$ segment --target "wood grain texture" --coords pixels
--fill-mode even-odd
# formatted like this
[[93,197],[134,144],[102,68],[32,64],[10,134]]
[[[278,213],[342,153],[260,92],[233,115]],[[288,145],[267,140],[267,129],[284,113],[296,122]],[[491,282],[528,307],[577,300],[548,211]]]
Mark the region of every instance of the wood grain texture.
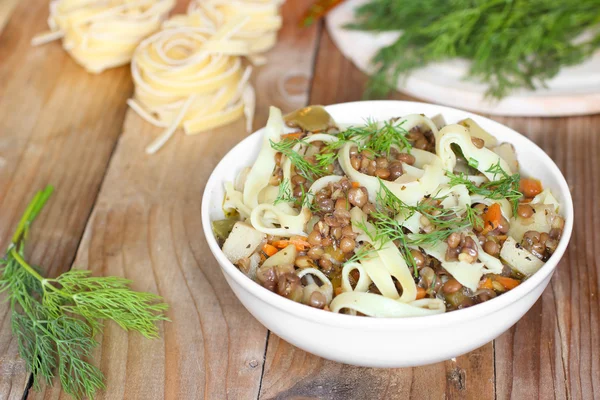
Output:
[[[309,354],[287,343],[272,333],[269,339],[266,363],[261,393],[261,399],[272,399],[313,398],[337,400],[342,399],[402,399],[409,398],[494,399],[494,371],[493,348],[491,343],[464,356],[446,362],[418,368],[390,369],[375,369],[354,367],[331,362]],[[310,104],[328,104],[359,100],[362,95],[367,77],[341,55],[332,42],[327,32],[323,31],[321,38],[310,99]],[[407,100],[406,96],[395,94],[391,98]],[[335,340],[335,338],[323,338],[323,340]]]
[[[199,207],[203,189],[212,168],[245,134],[242,121],[201,135],[186,137],[179,132],[157,155],[147,157],[142,149],[160,132],[126,110],[125,103],[132,90],[128,67],[111,70],[97,76],[87,74],[69,58],[58,43],[31,49],[29,39],[46,28],[47,2],[0,0],[0,245],[5,247],[30,195],[48,183],[57,186],[57,192],[36,223],[27,253],[33,263],[42,264],[52,277],[74,265],[89,268],[96,274],[122,276],[135,280],[134,288],[161,294],[171,304],[170,323],[161,324],[161,339],[149,341],[107,323],[94,358],[106,376],[107,390],[99,397],[107,399],[227,399],[398,399],[402,398],[463,399],[600,399],[600,311],[599,288],[600,211],[596,205],[599,193],[600,116],[549,119],[533,118],[493,118],[530,137],[556,161],[570,184],[575,205],[575,227],[570,245],[548,289],[525,317],[496,341],[455,360],[419,368],[383,370],[353,367],[324,360],[302,351],[271,334],[245,311],[228,287],[203,238]],[[300,16],[311,0],[285,2],[285,22],[277,47],[269,53],[269,63],[255,72],[257,95],[256,128],[264,125],[271,103],[289,111],[308,103],[327,104],[360,100],[367,78],[342,56],[319,26],[302,30],[296,27]],[[0,305],[0,399],[21,399],[28,377],[10,333],[10,314]],[[40,393],[30,391],[27,398],[68,399],[57,385]],[[389,98],[415,100],[396,93]],[[185,11],[185,1],[178,3],[177,12]]]
[[[203,189],[212,169],[225,153],[246,135],[243,121],[195,136],[186,136],[180,131],[154,156],[146,156],[144,148],[161,130],[152,127],[130,111],[127,115],[123,134],[113,157],[74,265],[91,269],[94,274],[123,276],[134,281],[133,288],[159,293],[171,307],[168,313],[171,322],[160,325],[161,338],[149,341],[134,333],[128,334],[112,324],[107,324],[94,358],[106,376],[107,390],[98,398],[113,399],[196,399],[257,399],[266,345],[267,331],[239,303],[229,288],[203,237],[200,208]],[[254,83],[259,96],[256,126],[265,125],[268,104],[276,104],[289,112],[305,103],[308,85],[285,86],[287,78],[299,75],[310,77],[316,42],[316,27],[299,35],[295,23],[307,3],[287,2],[283,8],[285,22],[277,46],[268,53],[269,63],[255,72]],[[56,385],[40,393],[30,392],[30,398],[67,398]]]
[[4,0],[0,2],[0,34],[5,26],[12,13],[19,1],[20,0]]
[[[121,130],[125,109],[123,105],[132,89],[127,69],[123,68],[92,77],[74,63],[57,43],[38,48],[30,48],[29,41],[36,33],[46,28],[47,3],[43,1],[18,3],[0,38],[0,248],[6,248],[11,234],[33,193],[48,184],[55,185],[57,192],[38,221],[27,252],[32,263],[42,266],[51,277],[69,269],[106,169],[111,154]],[[21,399],[29,376],[17,354],[17,345],[10,332],[10,312],[3,302],[0,306],[0,399]],[[2,2],[3,11],[9,4]]]

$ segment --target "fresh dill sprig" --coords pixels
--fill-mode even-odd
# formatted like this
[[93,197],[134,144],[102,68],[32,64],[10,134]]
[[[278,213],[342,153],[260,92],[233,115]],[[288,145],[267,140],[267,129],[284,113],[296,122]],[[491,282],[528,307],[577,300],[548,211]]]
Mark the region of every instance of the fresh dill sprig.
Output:
[[[380,50],[371,62],[377,69],[369,81],[367,93],[371,96],[381,97],[395,87],[399,78],[405,78],[414,70],[428,64],[458,58],[470,60],[472,64],[465,78],[483,82],[488,85],[487,95],[499,99],[519,88],[535,89],[545,86],[545,82],[556,75],[565,66],[579,64],[600,48],[600,32],[596,29],[600,23],[597,0],[529,0],[525,1],[467,0],[432,0],[409,2],[393,0],[370,0],[356,10],[356,19],[348,28],[377,32],[402,30],[402,34],[394,43]],[[586,32],[590,34],[586,37],[582,36]]]
[[294,150],[294,148],[298,143],[302,143],[306,145],[311,145],[300,139],[285,139],[278,142],[270,141],[271,146],[275,151],[280,152],[285,156],[290,159],[291,163],[295,167],[297,172],[309,181],[313,181],[317,178],[328,173],[323,165],[314,165],[305,159],[303,155]]
[[319,208],[314,202],[314,195],[311,191],[306,191],[302,185],[302,193],[300,197],[295,197],[291,189],[288,179],[284,179],[280,184],[278,188],[278,192],[277,196],[274,201],[274,205],[276,205],[284,202],[294,204],[300,207],[306,207],[314,214],[319,212]]
[[455,174],[449,171],[445,174],[450,178],[449,185],[453,186],[462,184],[466,186],[469,192],[480,195],[493,200],[506,199],[511,202],[513,210],[513,214],[516,214],[519,203],[519,199],[524,196],[519,190],[520,174],[516,173],[512,175],[508,175],[500,165],[500,160],[498,162],[485,171],[494,175],[494,180],[486,182],[479,186],[476,185],[468,179],[467,175],[463,173]]
[[298,199],[293,196],[292,190],[290,186],[290,183],[288,179],[283,179],[278,187],[278,192],[277,196],[274,201],[274,205],[282,203],[295,203]]
[[313,146],[313,144],[302,139],[284,139],[278,142],[270,141],[271,147],[276,151],[281,153],[289,159],[295,168],[297,173],[312,182],[321,177],[329,174],[329,169],[339,157],[339,148],[350,142],[356,144],[360,151],[369,150],[376,156],[389,155],[392,147],[396,146],[401,150],[406,150],[409,154],[412,147],[406,136],[408,132],[402,128],[403,121],[386,121],[381,127],[374,119],[368,119],[363,127],[350,127],[336,135],[338,140],[327,143],[313,156],[316,162],[312,163],[294,149],[298,143],[307,146]]
[[359,151],[368,150],[372,151],[377,156],[389,155],[392,147],[396,146],[401,150],[405,150],[410,154],[412,147],[406,136],[408,133],[402,126],[406,120],[396,121],[385,121],[381,127],[374,119],[367,119],[365,126],[349,127],[338,135],[339,141],[336,146],[350,142],[355,143],[359,149]]
[[[380,190],[377,194],[376,205],[376,210],[369,215],[375,230],[370,238],[375,242],[383,244],[388,241],[394,241],[408,263],[412,267],[416,277],[418,273],[416,264],[410,252],[412,246],[418,246],[431,245],[447,239],[452,233],[464,231],[475,226],[481,226],[482,222],[478,215],[476,210],[470,207],[466,207],[464,216],[459,216],[454,209],[447,209],[434,205],[445,198],[431,196],[414,206],[408,205],[392,193],[380,179]],[[406,232],[402,222],[398,221],[398,215],[407,219],[416,213],[426,218],[434,228],[428,232],[410,233]],[[366,230],[365,226],[360,229]]]
[[112,320],[124,329],[136,331],[148,338],[159,337],[156,322],[166,320],[164,314],[167,306],[158,295],[134,291],[129,288],[130,281],[116,277],[92,277],[90,271],[80,270],[71,270],[54,279],[44,278],[39,270],[26,262],[23,250],[30,226],[45,204],[53,191],[51,186],[36,194],[18,225],[6,254],[0,261],[0,293],[4,292],[11,309],[11,329],[18,342],[19,353],[33,377],[34,388],[39,389],[41,382],[50,384],[57,375],[65,392],[77,399],[85,397],[92,399],[97,391],[104,388],[103,376],[100,370],[88,361],[97,343],[93,336],[102,328],[102,320]]

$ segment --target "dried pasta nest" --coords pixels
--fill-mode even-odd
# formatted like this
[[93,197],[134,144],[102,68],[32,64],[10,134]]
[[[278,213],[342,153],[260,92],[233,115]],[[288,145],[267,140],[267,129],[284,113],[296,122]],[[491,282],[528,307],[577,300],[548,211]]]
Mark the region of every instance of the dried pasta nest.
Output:
[[39,45],[58,39],[62,39],[64,49],[81,65],[88,71],[94,73],[99,73],[107,69],[129,63],[136,47],[142,40],[160,29],[162,23],[175,4],[173,0],[55,0],[50,3],[50,14],[48,22],[51,31],[36,36],[32,41],[32,45]]
[[178,127],[182,127],[187,134],[193,134],[226,124],[246,114],[248,129],[252,124],[252,116],[254,112],[254,91],[248,82],[252,67],[245,66],[240,56],[249,54],[246,42],[230,39],[231,35],[244,21],[236,20],[225,25],[217,31],[210,27],[187,27],[169,28],[159,32],[142,42],[137,49],[132,60],[132,73],[135,86],[134,98],[127,102],[142,118],[157,126],[167,129],[146,149],[148,153],[154,153],[166,142]]
[[190,4],[186,15],[178,15],[165,22],[165,27],[179,27],[183,26],[206,27],[216,29],[233,21],[243,18],[247,21],[232,35],[231,39],[243,41],[248,45],[248,55],[254,64],[261,64],[266,61],[260,54],[275,46],[278,31],[282,24],[282,18],[279,12],[280,7],[283,1],[279,0],[247,0],[241,1],[237,0],[192,0]]

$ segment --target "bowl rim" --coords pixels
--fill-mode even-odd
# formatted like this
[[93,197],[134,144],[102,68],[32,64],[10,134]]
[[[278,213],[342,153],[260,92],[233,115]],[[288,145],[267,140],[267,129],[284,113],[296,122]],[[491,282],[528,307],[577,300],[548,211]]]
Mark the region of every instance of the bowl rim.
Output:
[[224,273],[254,296],[274,307],[301,318],[322,324],[351,327],[363,329],[384,329],[389,328],[414,329],[472,320],[496,312],[524,297],[551,276],[566,250],[572,234],[574,216],[572,198],[566,179],[554,161],[536,144],[528,138],[505,125],[474,113],[450,107],[427,103],[390,100],[375,100],[340,103],[324,106],[328,110],[353,106],[375,107],[380,106],[397,106],[400,112],[403,106],[435,108],[439,113],[450,112],[458,112],[477,120],[485,120],[487,124],[510,132],[525,141],[534,158],[544,164],[557,179],[559,188],[564,198],[563,211],[565,226],[557,249],[545,264],[534,274],[524,282],[508,292],[487,301],[468,308],[433,315],[399,318],[387,317],[367,318],[325,311],[295,302],[268,290],[246,276],[225,257],[212,232],[210,216],[210,197],[212,189],[226,183],[217,174],[222,168],[231,168],[230,156],[237,148],[243,147],[260,136],[264,128],[259,129],[235,145],[219,162],[211,173],[203,193],[201,209],[201,217],[205,237],[211,251]]

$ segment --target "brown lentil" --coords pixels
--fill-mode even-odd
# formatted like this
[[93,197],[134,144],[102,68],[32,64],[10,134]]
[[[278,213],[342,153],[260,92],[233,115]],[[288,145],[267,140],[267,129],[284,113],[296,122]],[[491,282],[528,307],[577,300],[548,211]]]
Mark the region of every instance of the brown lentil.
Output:
[[397,161],[393,161],[389,166],[389,171],[390,173],[388,179],[392,181],[393,181],[399,178],[403,173],[403,168],[401,163]]
[[381,169],[385,169],[388,168],[389,163],[387,158],[383,157],[379,157],[375,159],[376,163],[376,167]]
[[498,257],[500,251],[500,247],[495,241],[491,240],[487,240],[483,245],[483,250],[490,255],[495,256],[493,257]]
[[318,260],[322,257],[324,253],[324,249],[321,247],[313,247],[307,252],[307,256],[310,257],[313,261],[317,261]]
[[333,264],[331,260],[327,257],[322,256],[319,260],[319,264],[320,268],[326,271],[331,270],[333,266]]
[[379,168],[375,170],[375,176],[382,179],[386,179],[390,176],[390,172],[389,169],[385,168]]
[[426,262],[425,258],[421,252],[417,250],[413,249],[410,251],[416,265],[418,270],[425,266],[425,262]]
[[307,240],[311,246],[319,246],[321,245],[322,237],[320,233],[317,229],[313,229],[313,230],[308,236]]
[[308,303],[308,305],[315,308],[322,309],[325,307],[326,303],[326,298],[324,294],[318,291],[313,291],[310,296]]
[[331,212],[333,211],[335,206],[333,200],[330,198],[324,198],[324,199],[316,201],[317,206],[320,211],[325,212]]
[[455,248],[459,245],[461,240],[461,236],[459,233],[455,232],[454,232],[447,238],[447,242],[449,247],[454,249]]
[[350,162],[353,169],[358,170],[360,169],[361,165],[361,160],[357,157],[354,156],[350,158]]
[[397,157],[397,159],[401,162],[403,162],[409,165],[413,165],[416,161],[415,157],[413,155],[405,153],[399,153]]
[[481,149],[483,148],[485,144],[484,140],[480,138],[472,137],[471,140],[473,145],[479,149]]
[[348,210],[350,205],[349,201],[345,198],[338,198],[335,203],[335,209],[343,209]]
[[522,218],[530,218],[534,213],[534,211],[532,207],[528,204],[520,204],[517,209],[517,214]]
[[347,225],[342,228],[342,235],[353,239],[358,235],[352,230],[352,226],[351,225]]
[[451,278],[443,285],[442,290],[443,292],[447,294],[454,293],[461,289],[463,285],[459,283],[456,279],[452,278]]
[[340,241],[340,245],[339,246],[343,253],[349,253],[351,252],[355,249],[356,245],[355,241],[352,239],[347,237],[343,237]]
[[368,195],[365,188],[360,187],[358,188],[353,188],[349,189],[348,194],[348,201],[353,205],[359,207],[361,207],[367,203],[368,199]]
[[339,240],[342,236],[342,228],[340,227],[335,227],[331,229],[331,236],[332,236],[337,240]]
[[371,213],[376,211],[376,208],[374,204],[369,202],[362,207],[362,211],[366,214],[368,215]]

